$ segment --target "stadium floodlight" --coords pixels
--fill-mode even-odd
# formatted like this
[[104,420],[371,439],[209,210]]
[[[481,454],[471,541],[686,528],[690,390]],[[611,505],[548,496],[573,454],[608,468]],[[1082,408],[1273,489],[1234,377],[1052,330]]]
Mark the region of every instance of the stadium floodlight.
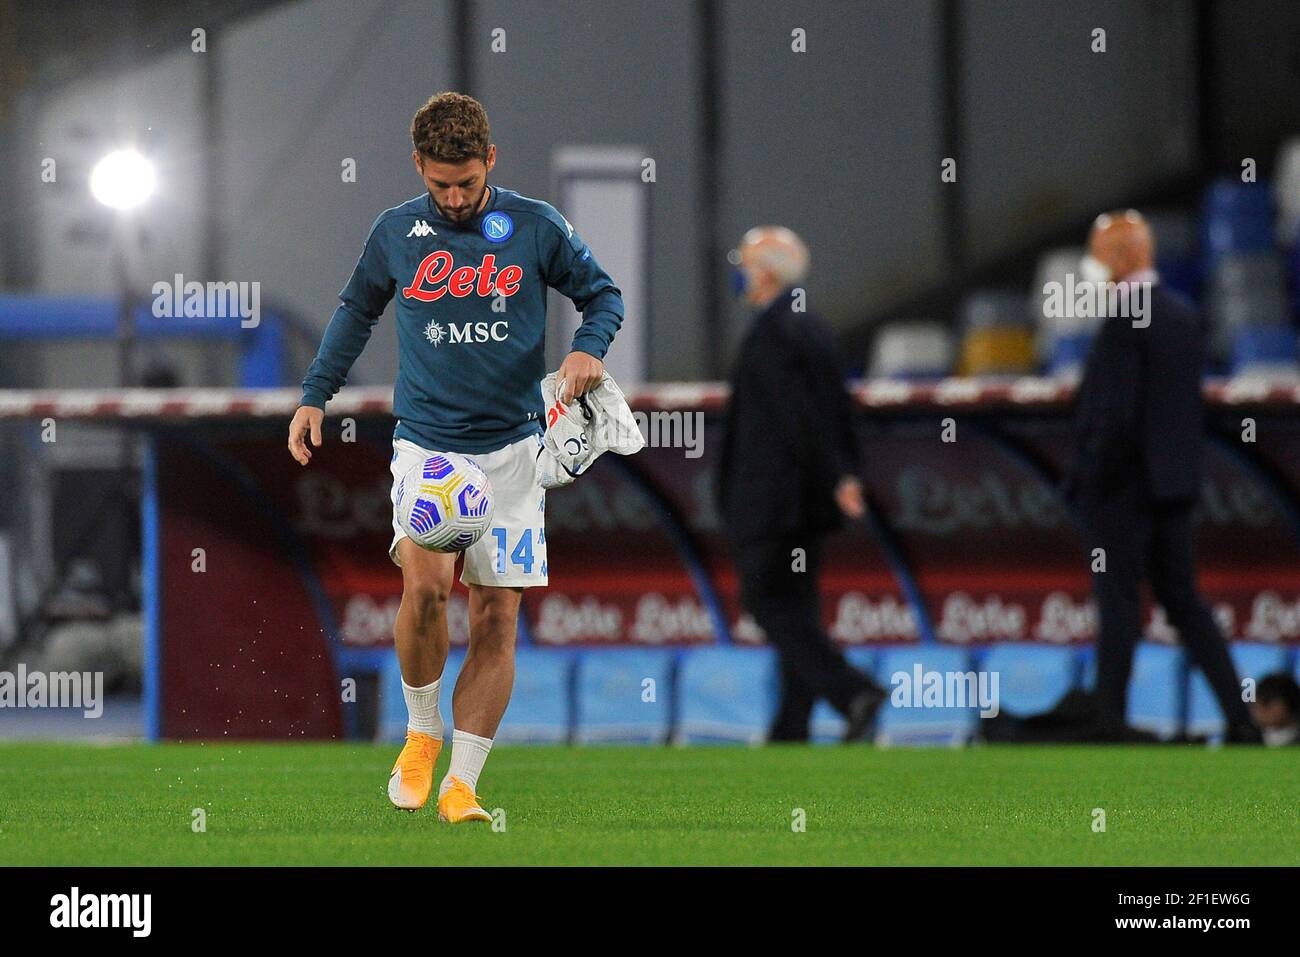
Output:
[[113,209],[125,211],[141,206],[153,193],[157,184],[156,174],[153,164],[145,157],[132,149],[121,149],[108,153],[95,164],[90,176],[90,187],[92,194],[97,201]]

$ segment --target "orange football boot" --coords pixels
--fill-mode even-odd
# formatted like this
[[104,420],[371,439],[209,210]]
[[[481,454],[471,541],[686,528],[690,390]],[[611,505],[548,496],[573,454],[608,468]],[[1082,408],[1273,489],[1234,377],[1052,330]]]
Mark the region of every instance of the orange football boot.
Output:
[[441,741],[428,734],[408,729],[406,742],[393,767],[388,784],[388,794],[392,803],[399,809],[414,811],[424,806],[431,793],[434,768],[442,745]]
[[474,821],[490,822],[492,818],[478,803],[479,799],[466,783],[452,776],[450,788],[438,799],[439,821],[451,823],[460,823]]

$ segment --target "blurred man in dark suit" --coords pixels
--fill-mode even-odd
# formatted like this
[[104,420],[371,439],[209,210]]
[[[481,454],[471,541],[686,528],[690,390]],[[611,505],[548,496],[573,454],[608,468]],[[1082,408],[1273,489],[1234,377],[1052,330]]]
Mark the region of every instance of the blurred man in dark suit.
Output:
[[1088,550],[1104,549],[1104,570],[1093,569],[1093,584],[1100,619],[1097,646],[1097,723],[1091,737],[1103,741],[1137,740],[1142,736],[1125,725],[1126,699],[1135,644],[1140,634],[1140,583],[1146,577],[1193,663],[1203,671],[1228,721],[1227,740],[1258,742],[1259,734],[1246,707],[1226,643],[1196,586],[1193,511],[1200,492],[1203,427],[1202,377],[1205,335],[1199,315],[1184,301],[1157,284],[1152,233],[1139,213],[1128,211],[1101,215],[1091,229],[1083,276],[1120,294],[1100,324],[1078,392],[1073,460],[1066,483],[1067,495],[1077,504]]
[[858,445],[852,423],[852,411],[833,337],[821,318],[804,311],[804,291],[798,287],[807,272],[809,256],[801,239],[782,226],[750,229],[731,256],[736,290],[757,312],[745,337],[733,375],[717,484],[718,506],[740,578],[742,602],[780,654],[782,682],[780,706],[770,734],[771,741],[808,740],[810,714],[816,698],[826,698],[848,721],[846,740],[860,739],[884,696],[884,690],[849,664],[822,627],[819,609],[818,576],[823,536],[865,513]]

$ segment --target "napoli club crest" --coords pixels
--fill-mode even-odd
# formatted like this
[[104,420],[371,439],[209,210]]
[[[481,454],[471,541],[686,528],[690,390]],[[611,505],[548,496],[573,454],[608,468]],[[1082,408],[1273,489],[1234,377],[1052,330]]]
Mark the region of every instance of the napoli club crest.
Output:
[[491,242],[497,243],[504,242],[513,234],[513,222],[510,216],[502,212],[491,212],[482,220],[481,229],[484,237]]

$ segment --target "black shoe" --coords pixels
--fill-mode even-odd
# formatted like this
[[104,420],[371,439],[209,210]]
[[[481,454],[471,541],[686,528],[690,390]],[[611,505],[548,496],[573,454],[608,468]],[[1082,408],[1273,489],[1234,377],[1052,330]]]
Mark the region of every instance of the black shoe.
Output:
[[1229,726],[1226,732],[1224,740],[1226,744],[1243,745],[1258,745],[1262,746],[1264,742],[1261,729],[1252,722],[1235,724]]
[[844,743],[854,742],[862,739],[887,695],[884,689],[876,685],[872,685],[851,699],[847,718],[848,724],[842,739]]
[[1163,743],[1157,736],[1149,732],[1143,731],[1124,724],[1097,723],[1082,736],[1081,740],[1086,743],[1121,744],[1156,744]]

